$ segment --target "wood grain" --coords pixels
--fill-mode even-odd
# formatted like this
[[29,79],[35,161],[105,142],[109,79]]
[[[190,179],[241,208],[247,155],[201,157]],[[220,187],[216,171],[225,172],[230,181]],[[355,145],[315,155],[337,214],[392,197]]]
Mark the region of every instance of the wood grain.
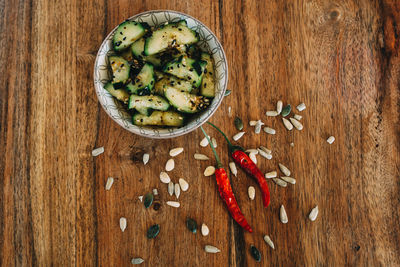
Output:
[[[396,1],[326,1],[223,1],[129,1],[18,1],[0,0],[0,237],[0,266],[130,266],[130,258],[139,256],[145,259],[145,266],[256,266],[248,250],[252,243],[261,250],[263,266],[400,266],[399,204],[400,126],[400,4]],[[103,39],[114,26],[133,14],[152,9],[171,9],[181,11],[196,17],[214,31],[223,44],[228,60],[230,73],[228,89],[232,90],[211,120],[232,136],[235,132],[232,118],[227,117],[228,107],[245,122],[246,135],[237,143],[249,148],[264,145],[273,150],[273,159],[269,161],[258,158],[260,169],[265,172],[277,169],[278,161],[288,166],[297,180],[297,185],[281,188],[270,182],[271,206],[264,210],[256,183],[239,170],[238,178],[230,177],[241,208],[254,230],[252,234],[243,232],[230,218],[218,194],[214,179],[203,177],[203,169],[215,161],[201,162],[193,160],[193,153],[200,152],[212,156],[210,149],[198,146],[203,134],[199,130],[182,137],[161,141],[142,138],[125,131],[111,120],[101,108],[94,93],[92,71],[96,53]],[[185,152],[178,156],[171,177],[175,183],[182,176],[190,183],[189,191],[181,194],[179,210],[166,206],[164,201],[173,199],[157,178],[168,158],[169,148],[184,146]],[[305,102],[308,108],[302,112],[304,130],[287,132],[278,118],[266,118],[263,114],[274,107],[278,99],[293,105]],[[161,210],[145,209],[137,197],[158,187]],[[256,135],[247,122],[259,118],[278,131],[276,136]],[[184,224],[188,216],[210,227],[210,236],[189,233]],[[206,131],[218,140],[217,151],[227,167],[229,161],[224,141],[212,128],[205,126]],[[161,232],[155,240],[146,240],[145,231],[154,223],[160,224]],[[315,204],[319,206],[320,216],[312,224],[306,217]],[[290,221],[284,226],[279,220],[279,206],[284,204]],[[221,248],[219,255],[206,254],[202,249],[207,243]],[[262,240],[264,234],[270,235],[277,248],[272,251]],[[247,188],[250,184],[256,187],[256,200],[248,201]],[[105,146],[105,153],[94,159],[91,155],[91,149]],[[127,218],[128,226],[123,234],[118,227],[121,215]],[[103,190],[108,176],[115,177],[111,191]],[[141,158],[144,152],[150,153],[150,163],[144,167]],[[329,134],[337,139],[331,146],[326,143]]]

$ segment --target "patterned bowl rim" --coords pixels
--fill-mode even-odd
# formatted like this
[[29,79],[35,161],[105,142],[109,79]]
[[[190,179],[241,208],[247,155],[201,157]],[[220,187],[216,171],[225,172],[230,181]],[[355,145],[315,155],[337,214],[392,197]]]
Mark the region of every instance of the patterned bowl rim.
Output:
[[[206,122],[216,111],[218,109],[224,98],[225,92],[227,88],[228,80],[229,77],[228,66],[225,52],[220,42],[215,34],[205,25],[200,21],[192,16],[178,11],[170,10],[151,10],[139,13],[128,18],[127,20],[133,20],[141,16],[156,13],[161,13],[161,12],[173,14],[189,18],[197,22],[200,26],[205,28],[215,39],[215,42],[218,48],[222,53],[222,59],[224,66],[225,78],[225,82],[221,91],[221,94],[214,108],[208,112],[205,117],[201,119],[199,123],[195,124],[189,128],[186,128],[185,131],[175,132],[162,133],[158,135],[151,135],[145,132],[142,132],[140,127],[136,126],[131,123],[134,128],[126,127],[120,118],[114,118],[111,113],[111,112],[106,109],[102,102],[98,91],[99,89],[96,83],[96,69],[100,56],[99,55],[106,43],[114,33],[119,25],[116,26],[106,37],[103,41],[96,55],[94,67],[94,85],[97,97],[103,109],[110,118],[123,128],[137,135],[153,139],[168,139],[178,137],[189,133],[195,130]],[[187,124],[186,126],[177,129],[181,129],[187,127]],[[100,89],[105,90],[104,87]]]

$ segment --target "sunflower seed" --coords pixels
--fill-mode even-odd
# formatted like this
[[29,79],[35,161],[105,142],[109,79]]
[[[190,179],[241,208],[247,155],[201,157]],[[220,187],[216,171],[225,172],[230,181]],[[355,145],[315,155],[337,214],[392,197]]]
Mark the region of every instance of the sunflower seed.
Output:
[[131,264],[136,265],[143,263],[145,261],[141,258],[133,258],[132,257]]
[[126,228],[127,224],[127,221],[125,217],[121,217],[119,221],[121,231],[124,232]]
[[299,122],[302,118],[302,116],[297,114],[294,114],[294,119],[298,120]]
[[297,120],[293,118],[290,118],[290,120],[293,125],[297,130],[301,130],[303,129],[303,125]]
[[258,149],[260,155],[265,158],[270,159],[272,158],[272,155],[267,153],[264,151],[260,149]]
[[278,163],[279,167],[283,174],[285,174],[285,176],[290,176],[291,172],[286,166],[280,163],[279,164]]
[[208,253],[219,253],[220,251],[217,247],[209,245],[206,245],[205,247],[205,251]]
[[160,171],[160,179],[162,183],[168,184],[171,180],[169,176],[166,172],[162,171],[161,173]]
[[315,206],[311,211],[309,215],[309,219],[312,221],[315,221],[318,215],[319,210],[318,207],[319,206]]
[[252,257],[258,262],[262,261],[261,260],[261,254],[260,252],[255,246],[251,245],[250,250]]
[[283,103],[280,99],[278,102],[277,100],[277,106],[276,110],[278,113],[279,115],[282,111]]
[[215,149],[217,146],[217,142],[215,138],[213,137],[211,140],[214,147]]
[[158,195],[158,191],[155,187],[152,191],[154,196],[157,196]]
[[159,233],[160,229],[160,226],[157,224],[152,225],[148,230],[147,233],[147,237],[148,239],[152,239],[156,237]]
[[214,174],[215,172],[215,167],[213,166],[209,166],[205,169],[204,174],[206,176],[210,176]]
[[98,156],[103,153],[104,153],[104,147],[101,147],[97,148],[93,150],[92,151],[92,156],[94,157]]
[[246,153],[250,153],[257,154],[260,152],[256,149],[249,149],[245,150]]
[[254,200],[255,196],[255,188],[253,186],[249,186],[248,189],[248,195],[250,199],[250,200]]
[[331,144],[335,141],[335,137],[334,136],[330,136],[327,140],[328,143]]
[[113,184],[114,180],[114,179],[113,177],[109,177],[107,180],[105,188],[106,190],[110,190]]
[[268,154],[271,154],[272,152],[272,151],[263,146],[260,146],[259,148]]
[[237,177],[237,170],[236,166],[234,162],[230,162],[229,165],[231,171],[234,176]]
[[282,118],[283,123],[286,129],[290,131],[291,130],[293,129],[293,126],[290,122],[290,121],[285,118]]
[[186,223],[187,228],[193,233],[196,234],[197,232],[197,223],[194,219],[190,218],[187,218]]
[[203,154],[195,153],[194,156],[195,159],[198,160],[209,160],[209,157]]
[[171,149],[169,153],[170,156],[173,157],[177,156],[178,155],[184,151],[185,150],[181,147],[176,148],[172,149]]
[[[205,137],[201,140],[200,145],[200,146],[205,147],[208,145],[208,141],[206,137]],[[209,136],[208,136],[209,138],[211,137]]]
[[273,181],[278,185],[282,187],[287,187],[287,182],[284,181],[280,179],[275,177],[276,178],[272,178]]
[[143,201],[145,208],[149,208],[152,205],[154,197],[152,193],[147,193],[144,198],[144,201]]
[[229,106],[228,109],[228,117],[231,117],[231,106]]
[[294,143],[292,141],[290,144],[291,147],[294,147]]
[[267,235],[264,236],[264,241],[273,249],[275,249],[274,243],[272,242],[271,238]]
[[141,203],[143,200],[143,196],[138,196],[138,197]]
[[170,159],[166,162],[165,169],[167,171],[172,171],[174,169],[175,165],[174,159],[170,158],[172,159]]
[[179,184],[182,190],[183,192],[184,190],[184,192],[188,190],[189,186],[189,184],[182,178],[179,179]]
[[224,94],[224,96],[229,96],[231,94],[231,90],[226,90]]
[[209,233],[209,229],[207,225],[203,223],[201,227],[201,232],[203,236],[207,236]]
[[243,129],[243,123],[240,117],[235,117],[234,122],[234,124],[237,130],[240,131]]
[[266,116],[273,117],[277,116],[280,114],[276,111],[267,111],[266,114]]
[[242,131],[243,132],[240,132],[234,135],[233,138],[234,141],[237,141],[246,133]]
[[293,184],[293,185],[296,184],[296,180],[294,178],[285,176],[283,176],[279,178],[283,180],[286,182]]
[[265,174],[265,178],[267,178],[268,179],[277,177],[277,172],[276,171],[272,171],[270,172],[269,172]]
[[255,126],[255,133],[258,134],[260,133],[262,125],[264,125],[264,123],[260,120],[258,120]]
[[249,157],[253,162],[255,164],[257,164],[257,159],[255,154],[251,153],[250,152]]
[[249,121],[249,126],[256,126],[257,122],[258,121],[251,120],[253,121]]
[[281,222],[285,224],[288,223],[288,219],[285,209],[283,205],[281,205],[280,210],[280,218]]
[[301,112],[302,111],[305,109],[306,109],[306,107],[305,103],[301,103],[296,107],[297,109],[297,110]]
[[283,108],[281,114],[284,118],[285,117],[290,114],[291,110],[291,105],[289,104],[284,107]]
[[178,208],[179,206],[180,208],[180,203],[175,201],[167,201],[166,204],[172,207]]
[[143,162],[145,166],[148,162],[149,160],[149,155],[150,154],[146,153],[144,154],[143,155]]
[[171,180],[168,184],[168,192],[170,195],[171,197],[174,193],[174,184]]
[[178,183],[174,185],[174,192],[176,196],[177,200],[179,198],[181,190],[180,192],[180,188],[181,189],[179,184]]
[[267,133],[272,135],[276,134],[276,130],[272,128],[268,127],[264,127],[263,130]]

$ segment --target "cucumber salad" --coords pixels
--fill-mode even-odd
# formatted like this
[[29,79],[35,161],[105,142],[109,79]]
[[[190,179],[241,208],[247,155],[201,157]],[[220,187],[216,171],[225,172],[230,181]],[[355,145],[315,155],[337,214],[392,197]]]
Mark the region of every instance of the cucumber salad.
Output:
[[125,21],[119,25],[113,36],[113,43],[114,55],[109,56],[109,65],[112,72],[112,80],[107,83],[104,88],[115,98],[122,103],[132,115],[133,124],[143,126],[179,127],[184,125],[185,121],[193,114],[201,111],[207,108],[215,95],[214,76],[214,65],[211,55],[201,50],[197,44],[199,37],[198,33],[189,28],[185,20],[176,22],[166,24],[153,28],[146,23],[141,23],[133,21]]

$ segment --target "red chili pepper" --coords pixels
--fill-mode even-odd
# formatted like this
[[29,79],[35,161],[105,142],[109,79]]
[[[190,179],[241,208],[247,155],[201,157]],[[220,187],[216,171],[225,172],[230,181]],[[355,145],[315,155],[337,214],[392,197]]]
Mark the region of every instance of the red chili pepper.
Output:
[[219,192],[221,197],[224,201],[227,207],[229,212],[235,221],[243,228],[251,233],[253,232],[252,228],[249,225],[239,207],[233,192],[229,179],[225,170],[222,165],[213,145],[202,127],[200,127],[207,139],[211,147],[217,161],[215,175],[218,187]]
[[263,205],[266,207],[270,204],[270,194],[267,182],[263,174],[256,165],[248,156],[240,146],[233,146],[232,144],[223,132],[216,126],[208,121],[208,123],[212,126],[218,130],[224,137],[228,143],[229,151],[232,157],[237,164],[247,173],[253,177],[257,181],[262,192]]

